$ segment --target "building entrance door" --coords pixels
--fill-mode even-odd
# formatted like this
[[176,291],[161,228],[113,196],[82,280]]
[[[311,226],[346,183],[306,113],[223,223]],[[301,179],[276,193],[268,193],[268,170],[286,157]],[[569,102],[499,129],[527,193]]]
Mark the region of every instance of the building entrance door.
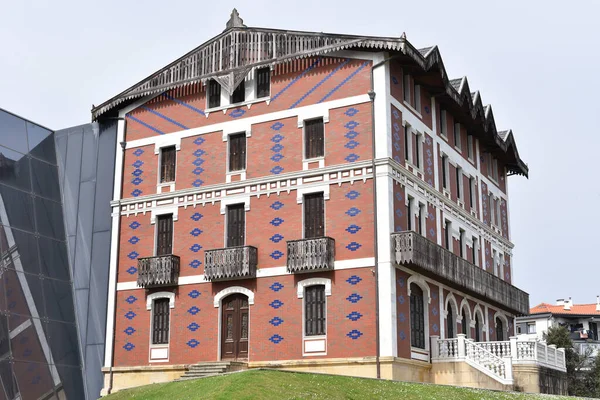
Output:
[[224,360],[240,360],[244,361],[248,360],[249,317],[249,306],[248,297],[242,294],[232,294],[222,300],[222,319],[221,358]]

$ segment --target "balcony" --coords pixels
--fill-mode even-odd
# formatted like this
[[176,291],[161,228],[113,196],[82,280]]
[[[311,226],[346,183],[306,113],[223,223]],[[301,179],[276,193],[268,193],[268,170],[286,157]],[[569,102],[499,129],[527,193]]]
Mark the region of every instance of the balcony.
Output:
[[257,248],[252,246],[239,246],[219,249],[207,250],[205,253],[205,268],[204,275],[206,281],[219,281],[240,279],[255,278],[256,274],[258,256],[257,255]]
[[138,274],[137,285],[140,287],[147,288],[161,286],[170,286],[177,285],[180,271],[180,257],[173,255],[160,255],[162,256],[147,257],[138,259]]
[[287,241],[287,271],[291,273],[299,273],[334,270],[335,252],[335,239],[328,237],[315,238]]
[[465,292],[485,299],[495,305],[507,309],[516,314],[525,315],[529,313],[529,295],[516,287],[458,256],[433,242],[414,232],[392,233],[393,256],[397,264],[409,266],[410,268],[450,286]]

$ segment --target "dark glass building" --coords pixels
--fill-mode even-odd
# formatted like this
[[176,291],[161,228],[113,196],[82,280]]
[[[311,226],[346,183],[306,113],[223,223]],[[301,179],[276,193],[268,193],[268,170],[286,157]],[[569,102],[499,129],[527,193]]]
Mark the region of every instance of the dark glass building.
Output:
[[[102,383],[101,367],[104,348],[108,270],[108,254],[110,250],[110,203],[113,176],[116,130],[109,126],[103,129],[96,123],[55,132],[0,109],[0,400],[28,399],[98,399]],[[104,168],[98,168],[98,161],[109,164]],[[103,185],[102,190],[96,190],[97,185]]]

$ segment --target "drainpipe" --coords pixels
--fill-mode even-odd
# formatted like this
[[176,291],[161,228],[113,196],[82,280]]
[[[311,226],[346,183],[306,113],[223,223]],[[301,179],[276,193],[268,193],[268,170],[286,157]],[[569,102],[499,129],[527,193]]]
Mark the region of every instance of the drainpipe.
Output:
[[377,215],[377,184],[375,159],[376,155],[375,148],[376,139],[375,130],[375,107],[374,102],[376,94],[374,90],[374,70],[384,64],[390,61],[405,56],[402,54],[398,54],[387,58],[373,65],[370,71],[370,90],[368,93],[371,103],[371,120],[372,142],[372,160],[373,182],[373,198],[374,220],[374,249],[375,279],[376,285],[375,289],[376,297],[376,313],[375,317],[376,321],[376,375],[377,379],[381,379],[380,350],[380,334],[379,303],[379,298],[378,259],[378,243],[377,234],[378,230]]

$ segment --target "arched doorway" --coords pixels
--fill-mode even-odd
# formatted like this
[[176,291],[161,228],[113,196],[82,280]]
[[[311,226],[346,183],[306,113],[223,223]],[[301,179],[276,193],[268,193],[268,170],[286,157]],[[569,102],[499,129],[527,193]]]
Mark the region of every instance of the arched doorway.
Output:
[[496,317],[496,340],[499,341],[504,341],[504,328],[502,320],[498,317]]
[[248,360],[249,322],[249,303],[248,296],[240,293],[234,293],[222,299],[221,346],[221,359],[226,360]]
[[447,310],[447,326],[448,332],[447,337],[450,338],[454,338],[455,336],[455,319],[454,312],[453,308],[451,304],[449,304]]
[[467,338],[471,337],[470,332],[470,322],[468,312],[465,308],[462,309],[461,318],[461,328],[462,332],[461,333],[466,335]]
[[481,325],[479,317],[479,316],[476,312],[475,319],[475,340],[476,342],[480,342],[481,340]]

